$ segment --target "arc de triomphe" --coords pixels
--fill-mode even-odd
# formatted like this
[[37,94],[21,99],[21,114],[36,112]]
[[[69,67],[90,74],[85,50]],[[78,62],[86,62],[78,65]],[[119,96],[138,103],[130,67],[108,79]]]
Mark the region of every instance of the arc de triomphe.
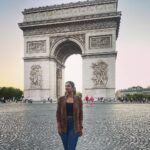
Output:
[[[115,67],[117,54],[116,49],[116,41],[118,36],[121,14],[122,13],[117,11],[118,0],[95,0],[91,1],[87,1],[72,3],[27,9],[23,10],[24,19],[22,23],[19,23],[19,27],[23,30],[24,36],[24,94],[25,98],[36,100],[46,99],[50,97],[56,100],[60,96],[64,94],[64,76],[65,62],[68,57],[73,54],[80,54],[82,57],[82,72],[83,74],[82,79],[83,85],[82,89],[83,97],[92,95],[96,97],[115,97]],[[78,66],[73,66],[77,74],[78,72]]]

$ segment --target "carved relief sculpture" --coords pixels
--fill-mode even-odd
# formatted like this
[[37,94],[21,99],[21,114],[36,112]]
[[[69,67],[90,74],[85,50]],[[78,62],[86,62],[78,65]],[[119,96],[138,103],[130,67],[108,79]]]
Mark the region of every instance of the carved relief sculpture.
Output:
[[101,35],[99,36],[93,36],[89,37],[90,39],[90,43],[89,41],[90,45],[90,47],[89,45],[90,49],[95,48],[111,48],[112,44],[112,35]]
[[61,26],[59,25],[51,25],[51,27],[43,27],[39,28],[37,27],[31,28],[27,28],[24,33],[24,36],[37,35],[41,35],[41,33],[44,34],[49,34],[58,33],[71,32],[87,30],[103,29],[108,28],[113,28],[117,27],[117,22],[116,22],[112,20],[113,21],[89,21],[85,23],[78,23],[62,24]]
[[73,35],[69,35],[65,36],[67,35],[60,36],[56,36],[50,37],[50,42],[51,40],[50,45],[52,49],[53,47],[56,43],[62,39],[67,38],[71,38],[75,39],[80,42],[84,47],[85,45],[85,35],[83,34],[75,34]]
[[38,41],[31,41],[27,42],[27,53],[31,53],[29,54],[34,53],[45,53],[46,51],[46,40],[42,40]]
[[30,78],[30,83],[32,84],[30,84],[32,89],[38,89],[42,88],[42,73],[41,66],[37,65],[33,65],[32,67],[31,65]]
[[96,87],[106,87],[106,85],[108,81],[108,75],[107,74],[108,70],[108,66],[105,62],[101,61],[100,61],[96,63],[92,63],[92,66],[91,66],[93,69],[93,77],[92,79],[94,83],[95,88]]

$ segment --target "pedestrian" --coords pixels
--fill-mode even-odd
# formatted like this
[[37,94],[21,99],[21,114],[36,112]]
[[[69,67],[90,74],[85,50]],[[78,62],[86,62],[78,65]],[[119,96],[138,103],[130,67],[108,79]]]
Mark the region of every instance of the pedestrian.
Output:
[[89,99],[88,94],[85,98],[85,99],[88,104]]
[[92,105],[94,100],[93,96],[90,97],[90,101],[91,103],[90,104]]
[[64,150],[76,150],[76,146],[78,141],[78,138],[83,135],[82,128],[83,130],[83,123],[82,125],[83,119],[83,104],[81,98],[81,97],[74,95],[76,94],[76,90],[75,85],[72,81],[67,81],[65,84],[65,95],[58,98],[57,109],[56,113],[57,123],[58,134],[60,135],[61,139],[63,144]]

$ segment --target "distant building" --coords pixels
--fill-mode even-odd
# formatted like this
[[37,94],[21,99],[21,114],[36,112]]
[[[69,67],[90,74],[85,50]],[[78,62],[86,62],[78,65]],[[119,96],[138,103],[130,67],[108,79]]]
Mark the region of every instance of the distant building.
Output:
[[116,93],[116,97],[122,97],[128,94],[132,94],[130,95],[137,94],[150,94],[150,87],[144,88],[140,86],[138,86],[134,87],[136,86],[126,89],[118,90]]

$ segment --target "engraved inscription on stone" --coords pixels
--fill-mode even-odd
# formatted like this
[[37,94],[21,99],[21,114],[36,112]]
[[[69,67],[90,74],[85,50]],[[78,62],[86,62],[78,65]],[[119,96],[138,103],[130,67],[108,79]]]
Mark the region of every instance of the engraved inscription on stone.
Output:
[[108,64],[104,63],[106,62],[100,61],[96,63],[92,63],[92,66],[91,66],[93,69],[93,75],[92,79],[94,83],[94,86],[97,87],[106,87],[106,85],[108,81],[108,74],[107,76],[108,68]]
[[29,54],[34,53],[45,53],[46,51],[46,40],[42,40],[38,41],[33,41],[27,42],[27,53],[31,53]]
[[95,48],[111,48],[112,46],[112,35],[102,35],[98,36],[93,36],[89,37],[90,42],[88,43],[90,43],[89,47],[90,49]]
[[42,73],[41,66],[39,65],[33,65],[32,67],[31,65],[30,78],[30,84],[32,89],[38,89],[42,88]]

